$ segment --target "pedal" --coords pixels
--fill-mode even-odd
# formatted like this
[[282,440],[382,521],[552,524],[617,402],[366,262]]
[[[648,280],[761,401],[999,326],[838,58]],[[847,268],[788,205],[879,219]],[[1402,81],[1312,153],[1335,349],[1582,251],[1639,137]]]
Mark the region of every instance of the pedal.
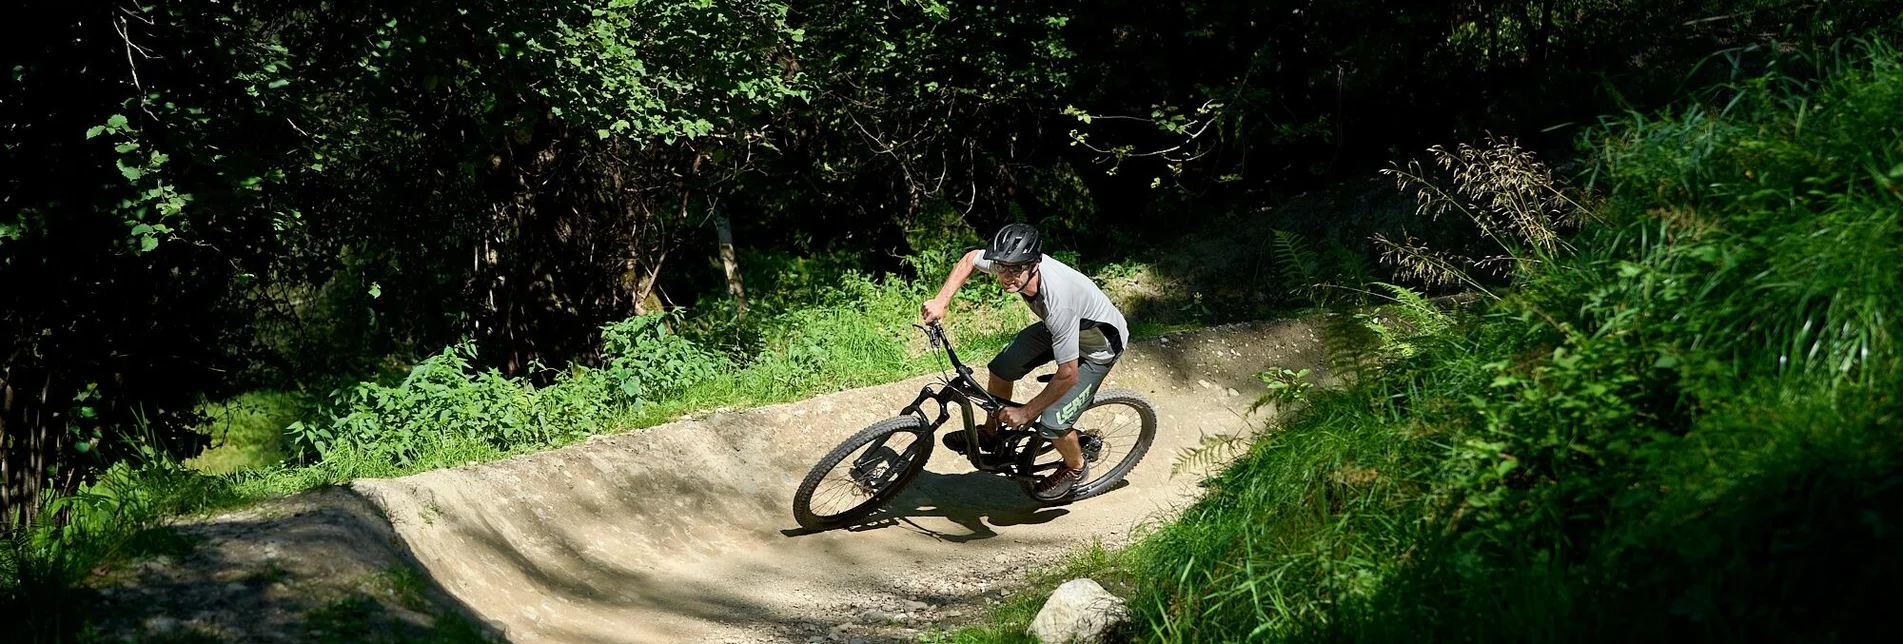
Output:
[[1096,461],[1104,445],[1103,440],[1099,437],[1092,435],[1079,433],[1079,438],[1080,446],[1085,462],[1091,462]]

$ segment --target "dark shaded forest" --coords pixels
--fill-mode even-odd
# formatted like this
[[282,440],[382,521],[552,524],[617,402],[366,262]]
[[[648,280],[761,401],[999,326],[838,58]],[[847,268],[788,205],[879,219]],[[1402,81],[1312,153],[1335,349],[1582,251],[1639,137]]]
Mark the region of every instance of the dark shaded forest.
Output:
[[1060,246],[1098,256],[1126,254],[1235,213],[1372,174],[1428,146],[1505,133],[1564,160],[1581,130],[1604,115],[1663,106],[1706,84],[1755,73],[1790,56],[1827,56],[1849,39],[1896,26],[1893,2],[1467,0],[1460,2],[816,2],[373,2],[363,1],[80,3],[27,0],[0,49],[8,78],[0,90],[0,353],[0,512],[24,522],[46,496],[70,493],[110,464],[153,451],[188,457],[204,447],[199,405],[256,387],[335,387],[472,337],[475,364],[522,376],[600,360],[602,326],[664,309],[742,356],[750,339],[737,305],[745,284],[722,276],[718,229],[730,230],[742,274],[763,274],[791,259],[825,257],[873,274],[911,271],[908,231],[949,214],[977,231],[1018,220],[1039,224]]

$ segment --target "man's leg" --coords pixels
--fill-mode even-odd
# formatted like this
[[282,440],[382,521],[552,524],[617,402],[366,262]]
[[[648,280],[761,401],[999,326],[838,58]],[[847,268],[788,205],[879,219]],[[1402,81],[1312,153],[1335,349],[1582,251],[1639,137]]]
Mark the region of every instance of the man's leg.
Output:
[[1066,467],[1077,470],[1083,469],[1085,464],[1080,443],[1078,437],[1078,432],[1073,429],[1065,432],[1062,436],[1052,441],[1052,443],[1064,460]]
[[[996,398],[1009,400],[1014,392],[1014,383],[1034,369],[1053,360],[1051,338],[1046,326],[1040,322],[1035,322],[1021,330],[1009,345],[987,364],[989,375],[985,390]],[[998,419],[994,415],[988,416],[981,429],[982,435],[991,436],[997,432]]]
[[[990,361],[987,367],[989,374],[985,387],[991,395],[1008,400],[1013,393],[1015,381],[1022,378],[1033,369],[1052,360],[1051,341],[1047,328],[1040,321],[1021,330],[1009,345]],[[989,439],[997,435],[999,418],[989,414],[978,428],[981,439]],[[962,431],[945,434],[945,444],[950,448],[961,453],[965,452]]]
[[1037,425],[1040,434],[1052,443],[1064,461],[1064,467],[1046,476],[1037,486],[1038,495],[1049,500],[1065,497],[1083,477],[1087,464],[1084,458],[1078,433],[1073,426],[1083,411],[1094,398],[1095,393],[1113,365],[1100,365],[1081,360],[1078,366],[1079,380],[1060,398],[1040,415]]

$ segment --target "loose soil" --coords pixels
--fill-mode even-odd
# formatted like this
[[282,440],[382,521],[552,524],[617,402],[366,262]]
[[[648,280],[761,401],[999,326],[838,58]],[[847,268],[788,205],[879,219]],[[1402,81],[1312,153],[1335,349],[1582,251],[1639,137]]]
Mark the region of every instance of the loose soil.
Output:
[[968,620],[1034,570],[1094,541],[1115,547],[1194,500],[1198,474],[1171,474],[1173,457],[1207,435],[1245,432],[1267,420],[1246,411],[1263,389],[1253,374],[1272,367],[1323,369],[1318,331],[1302,321],[1281,321],[1210,328],[1136,343],[1105,384],[1147,394],[1160,413],[1156,444],[1122,487],[1080,503],[1050,508],[1030,501],[1013,481],[974,471],[951,450],[937,449],[925,472],[883,512],[853,528],[810,534],[799,530],[788,509],[795,486],[814,462],[840,440],[908,403],[936,375],[740,412],[721,412],[523,457],[384,480],[364,480],[175,528],[192,546],[188,554],[146,562],[102,583],[106,633],[237,641],[386,640],[462,624],[497,638],[525,642],[715,642],[910,641],[924,630]]

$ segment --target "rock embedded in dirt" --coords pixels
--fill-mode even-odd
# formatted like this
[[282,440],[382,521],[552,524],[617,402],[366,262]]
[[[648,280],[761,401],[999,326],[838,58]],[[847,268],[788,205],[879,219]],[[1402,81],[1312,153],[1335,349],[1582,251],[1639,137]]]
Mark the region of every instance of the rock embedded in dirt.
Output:
[[145,620],[144,625],[145,630],[151,633],[159,635],[167,635],[172,634],[179,630],[180,624],[179,620],[168,616],[156,616]]
[[1102,644],[1108,641],[1115,629],[1129,619],[1128,611],[1123,601],[1105,590],[1092,579],[1078,578],[1064,583],[1056,589],[1033,620],[1027,632],[1043,644]]
[[875,624],[881,624],[905,621],[905,615],[892,613],[875,609],[869,609],[859,615],[859,621]]

